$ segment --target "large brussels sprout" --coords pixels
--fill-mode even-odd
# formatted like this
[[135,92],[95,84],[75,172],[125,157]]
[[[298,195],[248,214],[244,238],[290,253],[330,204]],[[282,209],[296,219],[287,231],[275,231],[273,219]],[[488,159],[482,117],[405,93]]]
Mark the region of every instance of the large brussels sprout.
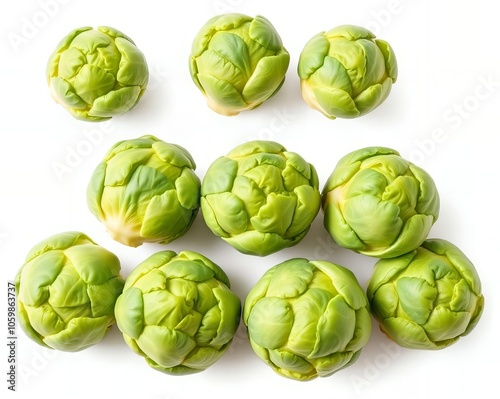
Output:
[[196,167],[195,163],[189,152],[181,146],[165,142],[151,135],[147,135],[136,139],[124,140],[117,143],[108,151],[104,159],[96,168],[90,180],[87,190],[87,201],[89,209],[105,226],[112,238],[126,245],[136,247],[146,242],[168,243],[185,234],[191,226],[198,212],[200,195],[200,181],[194,171]]
[[324,187],[322,201],[324,212],[324,225],[337,243],[341,246],[369,256],[384,258],[399,256],[416,248],[426,239],[432,226],[438,217],[440,204],[438,192],[434,182],[428,173],[400,156],[398,152],[390,148],[378,147],[367,147],[352,152],[346,155],[339,161]]
[[364,291],[351,271],[341,266],[325,261],[308,261],[307,259],[295,258],[281,263],[268,270],[250,291],[245,301],[243,315],[243,323],[247,326],[250,343],[256,354],[280,375],[297,380],[310,380],[318,377],[325,377],[354,363],[360,355],[362,349],[369,339],[372,327],[367,298]]
[[393,85],[396,81],[398,72],[396,58],[391,46],[385,41],[375,38],[375,34],[364,28],[351,25],[341,25],[327,32],[322,32],[316,35],[306,44],[299,57],[298,70],[303,98],[309,105],[331,119],[339,118],[355,118],[370,112],[381,104],[388,96]]
[[15,277],[15,285],[17,296],[17,308],[19,325],[29,338],[42,346],[63,351],[76,352],[87,348],[101,341],[115,321],[114,312],[115,301],[122,292],[124,281],[120,274],[121,265],[118,258],[112,253],[97,244],[86,235],[80,232],[65,232],[51,236],[34,246],[27,255],[26,260]]
[[462,251],[449,242],[441,239],[428,239],[418,248],[397,258],[379,260],[376,264],[367,289],[367,293],[373,315],[379,321],[381,330],[390,338],[403,347],[415,349],[441,349],[450,346],[462,336],[469,334],[479,321],[484,305],[484,298],[481,292],[481,283],[475,267]]
[[149,366],[164,373],[178,375],[201,372],[216,362],[228,348],[239,325],[241,310],[240,300],[230,289],[229,279],[222,269],[204,256],[194,252],[184,251],[177,254],[172,251],[161,251],[152,255],[135,268],[127,279],[122,295],[117,300],[115,310],[117,324],[126,342],[133,351],[144,357]]
[[283,46],[281,39],[274,27],[267,19],[261,16],[251,17],[242,14],[232,13],[213,17],[205,24],[197,34],[193,42],[189,62],[190,71],[193,81],[206,97],[208,106],[217,113],[228,116],[237,114],[245,110],[249,110],[257,107],[276,93],[284,82],[290,59],[289,53]]
[[73,30],[61,40],[48,60],[46,75],[52,97],[76,118],[87,121],[102,121],[124,113],[135,107],[146,89],[149,77],[148,67],[144,55],[129,37],[114,28],[102,26],[95,29],[91,27],[84,27]]
[[212,231],[239,251],[246,254],[264,256],[299,243],[307,233],[321,206],[318,177],[314,166],[306,162],[300,155],[288,151],[280,144],[270,141],[251,141],[236,147],[226,155],[215,160],[210,166],[203,180],[201,190],[201,203],[202,213],[207,225]]

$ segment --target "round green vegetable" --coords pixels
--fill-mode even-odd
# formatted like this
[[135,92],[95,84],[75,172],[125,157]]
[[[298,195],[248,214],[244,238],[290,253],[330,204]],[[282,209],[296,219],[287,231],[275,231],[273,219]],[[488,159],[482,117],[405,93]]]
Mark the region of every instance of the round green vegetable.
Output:
[[197,34],[193,42],[189,62],[189,67],[193,81],[206,97],[208,106],[217,113],[228,116],[237,114],[242,111],[256,108],[269,98],[276,94],[284,82],[290,59],[289,53],[283,46],[281,39],[274,27],[267,19],[261,16],[251,17],[242,14],[233,13],[215,16],[208,21]]
[[324,225],[338,245],[372,257],[387,258],[401,255],[418,247],[427,237],[432,226],[438,217],[440,204],[439,195],[433,179],[425,171],[403,158],[393,149],[381,147],[367,147],[352,152],[346,155],[339,161],[324,187],[322,195],[324,214]]
[[196,167],[195,162],[187,150],[178,145],[167,143],[151,135],[135,139],[120,141],[109,150],[104,159],[96,168],[90,180],[87,190],[87,201],[90,211],[102,222],[113,239],[129,246],[136,247],[146,242],[168,243],[185,234],[191,226],[198,212],[200,197],[200,181],[194,171]]
[[157,370],[168,374],[179,375],[201,372],[216,362],[228,348],[239,325],[241,310],[240,300],[230,289],[229,279],[222,269],[204,256],[194,252],[184,251],[177,254],[172,251],[162,251],[152,255],[135,268],[126,281],[123,293],[116,302],[115,312],[118,326],[126,342],[133,351],[144,357],[149,366]]
[[301,52],[298,64],[298,72],[300,79],[303,98],[312,108],[319,111],[329,118],[354,118],[368,113],[380,105],[388,96],[397,78],[398,71],[396,58],[392,48],[387,42],[376,38],[374,34],[365,28],[351,25],[341,25],[327,32],[322,32],[316,35],[309,41]]
[[15,276],[15,285],[17,296],[17,308],[19,325],[29,338],[42,346],[63,351],[76,352],[87,348],[101,341],[115,321],[114,312],[115,301],[121,293],[124,283],[123,279],[120,275],[120,261],[115,255],[97,244],[86,235],[80,232],[64,232],[47,238],[36,245],[30,250],[23,265]]
[[354,363],[360,355],[361,350],[368,341],[371,333],[371,320],[366,295],[352,272],[344,267],[325,261],[309,261],[305,259],[297,258],[288,260],[269,269],[249,292],[244,304],[243,321],[247,327],[250,343],[256,354],[275,371],[282,376],[298,380],[309,380],[330,375]]
[[462,336],[469,334],[479,322],[484,306],[484,298],[481,292],[481,282],[474,266],[461,250],[451,243],[441,239],[428,239],[418,248],[397,258],[380,260],[376,264],[367,289],[367,293],[374,317],[379,321],[381,330],[390,338],[403,347],[415,349],[441,349],[450,346]]
[[314,166],[306,162],[300,155],[288,151],[280,144],[270,141],[250,141],[236,147],[225,156],[219,158],[211,164],[203,180],[201,190],[201,207],[205,222],[215,235],[220,237],[242,253],[254,255],[264,256],[299,243],[307,233],[321,206],[318,177]]
[[52,97],[77,119],[88,121],[102,121],[124,113],[134,108],[146,89],[149,77],[148,67],[144,56],[131,39],[120,31],[110,27],[82,27],[72,31],[59,43],[48,61],[46,74]]

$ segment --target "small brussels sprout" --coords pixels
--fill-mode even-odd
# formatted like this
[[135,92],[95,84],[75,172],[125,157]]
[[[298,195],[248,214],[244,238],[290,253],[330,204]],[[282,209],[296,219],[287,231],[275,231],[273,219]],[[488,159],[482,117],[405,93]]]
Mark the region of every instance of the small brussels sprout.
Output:
[[195,163],[188,151],[178,145],[167,143],[151,135],[147,135],[136,139],[120,141],[109,150],[104,159],[96,168],[90,180],[87,190],[87,201],[90,211],[102,222],[113,239],[126,245],[136,247],[146,242],[168,243],[184,235],[190,228],[198,212],[200,195],[200,181],[194,171],[196,167]]
[[131,39],[121,32],[110,27],[83,27],[74,30],[61,40],[48,61],[46,74],[52,97],[77,119],[88,121],[102,121],[124,113],[136,106],[146,89],[149,77],[148,67],[144,56]]
[[229,347],[240,322],[241,310],[241,301],[230,289],[229,279],[222,269],[204,256],[194,252],[184,251],[177,254],[172,251],[161,251],[152,255],[136,267],[126,280],[123,292],[116,302],[115,312],[118,327],[129,347],[136,353],[144,358],[149,366],[166,374],[179,375],[191,374],[203,371],[217,361]]
[[17,296],[17,309],[19,325],[29,338],[40,345],[53,349],[71,352],[80,351],[100,342],[115,322],[114,311],[115,301],[122,292],[124,281],[120,274],[121,265],[118,258],[112,253],[97,244],[86,235],[80,232],[65,232],[51,236],[34,246],[29,252],[24,263],[15,277],[15,285]]
[[388,96],[394,83],[397,79],[398,69],[395,55],[392,48],[387,42],[375,38],[375,34],[364,28],[351,25],[343,25],[326,32],[322,32],[316,35],[306,44],[299,57],[298,70],[303,98],[310,107],[319,111],[329,118],[354,118],[364,115],[378,107]]
[[211,164],[203,180],[201,190],[201,209],[206,224],[213,232],[239,251],[246,254],[264,256],[299,243],[307,233],[321,206],[318,177],[314,166],[306,162],[300,155],[288,151],[280,144],[270,141],[251,141],[236,147],[225,156],[220,157]]
[[325,261],[310,261],[306,259],[294,258],[281,263],[268,270],[250,291],[245,301],[243,313],[243,321],[247,328],[250,342],[255,353],[275,371],[282,376],[298,380],[310,380],[315,378],[328,376],[354,363],[370,337],[372,326],[366,295],[353,273],[344,267]]
[[401,346],[413,349],[427,349],[432,350],[445,348],[453,344],[462,336],[469,334],[479,322],[484,306],[484,298],[481,292],[481,282],[474,266],[461,250],[451,243],[441,239],[428,239],[419,248],[396,258],[379,260],[376,264],[367,289],[367,293],[373,315],[379,321],[381,330],[390,338]]
[[434,182],[428,173],[400,156],[398,152],[390,148],[378,147],[367,147],[347,154],[339,161],[324,187],[322,195],[322,203],[324,211],[324,225],[338,245],[369,256],[384,258],[399,256],[416,248],[426,239],[432,226],[438,217],[440,204],[438,192]]
[[290,59],[289,54],[283,45],[280,37],[271,23],[263,16],[250,17],[242,14],[232,13],[213,17],[205,24],[197,34],[193,42],[189,62],[190,73],[195,84],[206,97],[208,106],[217,113],[228,116],[239,114],[241,111],[254,109],[278,92],[284,82]]

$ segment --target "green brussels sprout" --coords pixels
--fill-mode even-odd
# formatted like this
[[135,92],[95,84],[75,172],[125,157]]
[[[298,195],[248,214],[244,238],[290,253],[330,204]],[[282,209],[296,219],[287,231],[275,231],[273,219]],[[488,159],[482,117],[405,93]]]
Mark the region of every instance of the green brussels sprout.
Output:
[[239,114],[241,111],[254,109],[278,92],[284,82],[290,59],[289,54],[283,45],[280,37],[271,23],[265,18],[261,16],[251,17],[241,14],[231,13],[213,17],[205,24],[197,34],[193,42],[189,62],[190,73],[195,84],[206,97],[208,106],[217,113],[228,116]]
[[264,256],[299,243],[307,233],[321,206],[318,177],[314,166],[306,162],[300,155],[288,151],[280,144],[270,141],[251,141],[236,147],[225,156],[220,157],[211,164],[203,180],[201,188],[201,207],[204,220],[211,231],[239,251],[246,254]]
[[341,266],[325,261],[308,261],[307,259],[295,258],[281,263],[268,270],[250,291],[245,301],[243,313],[243,321],[247,329],[250,342],[255,353],[275,371],[280,375],[293,379],[306,381],[319,377],[326,377],[354,363],[361,354],[361,350],[369,340],[372,328],[368,302],[364,291],[351,271]]
[[378,260],[367,288],[367,293],[373,315],[379,322],[381,330],[391,339],[401,346],[408,348],[434,350],[446,348],[454,343],[462,336],[469,334],[476,326],[481,316],[484,305],[484,298],[481,292],[481,282],[474,266],[461,250],[451,243],[441,239],[428,239],[418,248],[408,253],[395,258]]
[[343,25],[326,32],[322,32],[316,35],[306,44],[299,57],[298,70],[303,98],[310,107],[319,111],[329,118],[354,118],[364,115],[378,107],[388,96],[397,78],[398,71],[396,58],[392,48],[387,42],[375,38],[375,34],[364,28],[351,25]]
[[74,30],[61,40],[48,60],[46,75],[52,98],[78,119],[88,121],[102,121],[124,113],[135,107],[146,89],[149,77],[148,67],[144,56],[131,39],[119,31],[110,27],[83,27]]
[[51,236],[34,246],[29,252],[24,263],[15,276],[15,286],[17,297],[17,309],[19,325],[29,338],[40,345],[53,349],[71,352],[80,351],[100,342],[115,322],[114,311],[115,303],[123,288],[124,281],[120,274],[121,265],[118,258],[112,253],[97,244],[83,233],[70,231]]
[[202,255],[191,251],[184,251],[177,254],[172,251],[161,251],[152,255],[136,267],[126,280],[123,292],[116,302],[115,311],[118,328],[123,334],[124,340],[133,351],[144,358],[149,366],[166,374],[179,375],[191,374],[203,371],[216,362],[229,347],[240,322],[241,310],[241,301],[230,289],[229,279],[221,268]]
[[369,256],[384,258],[399,256],[416,248],[426,239],[432,226],[438,218],[440,203],[438,191],[433,180],[427,172],[401,157],[397,151],[382,147],[366,147],[350,153],[341,158],[325,185],[322,194],[322,204],[324,212],[324,225],[338,245]]
[[178,145],[167,143],[151,135],[147,135],[136,139],[126,140],[116,143],[107,153],[104,159],[96,168],[87,187],[87,201],[90,211],[102,222],[113,239],[128,246],[137,247],[146,242],[168,243],[184,235],[190,228],[198,212],[200,196],[200,181],[194,171],[196,167],[195,163],[188,151]]

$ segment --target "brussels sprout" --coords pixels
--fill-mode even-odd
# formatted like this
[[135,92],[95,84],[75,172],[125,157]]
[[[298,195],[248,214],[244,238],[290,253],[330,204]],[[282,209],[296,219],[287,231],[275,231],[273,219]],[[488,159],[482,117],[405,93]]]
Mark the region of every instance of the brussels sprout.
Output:
[[298,73],[301,83],[301,89],[304,100],[314,109],[319,111],[329,118],[354,118],[368,113],[380,105],[388,96],[393,85],[396,81],[398,72],[396,58],[392,48],[387,42],[375,38],[375,34],[364,28],[351,25],[343,25],[326,32],[322,32],[314,36],[305,46],[300,55],[298,65]]
[[80,232],[65,232],[51,236],[34,246],[29,252],[24,263],[15,277],[15,285],[17,296],[17,308],[19,325],[29,338],[40,345],[57,350],[73,352],[85,349],[101,341],[115,321],[114,314],[115,301],[122,291],[124,281],[120,274],[120,262],[115,255],[97,244],[86,235]]
[[307,233],[321,206],[321,199],[318,187],[318,177],[314,166],[306,162],[300,155],[288,151],[280,144],[270,141],[251,141],[238,146],[226,155],[215,160],[208,169],[201,186],[201,207],[204,220],[213,233],[227,242],[239,251],[246,254],[264,256],[299,243]]
[[427,237],[432,226],[438,217],[440,204],[438,192],[433,180],[425,171],[403,158],[393,149],[381,147],[367,147],[347,154],[339,161],[324,187],[322,201],[324,212],[324,225],[338,245],[372,257],[387,258],[401,255],[418,247]]
[[144,55],[138,49],[130,38],[119,31],[110,27],[84,27],[73,30],[61,40],[48,61],[46,74],[52,97],[76,118],[87,121],[102,121],[124,113],[135,107],[146,89],[149,77],[148,67]]
[[325,261],[308,261],[307,259],[295,258],[281,263],[268,270],[250,291],[245,301],[243,313],[243,320],[248,330],[249,339],[254,352],[275,371],[282,376],[298,380],[309,380],[330,375],[354,363],[360,355],[361,350],[368,341],[371,333],[371,320],[366,295],[352,272],[344,267]]
[[261,16],[251,17],[241,14],[232,13],[217,16],[210,19],[197,34],[193,42],[189,62],[189,67],[193,81],[206,97],[208,106],[217,113],[228,116],[237,115],[242,111],[256,108],[269,98],[276,94],[284,82],[290,59],[289,54],[283,45],[280,37],[271,23],[265,18]]
[[379,260],[376,264],[367,289],[367,293],[374,317],[379,321],[381,330],[399,345],[413,349],[440,349],[450,346],[462,336],[469,334],[478,323],[484,307],[484,298],[481,292],[481,282],[474,266],[461,250],[451,243],[441,239],[428,239],[418,248],[397,258]]
[[139,355],[144,357],[149,366],[164,373],[176,375],[191,374],[203,371],[217,361],[228,348],[239,325],[241,310],[240,300],[230,289],[229,279],[222,269],[204,256],[194,252],[184,251],[177,254],[172,251],[162,251],[152,255],[135,268],[126,280],[123,292],[116,302],[115,311],[118,326],[128,346]]
[[87,201],[90,211],[102,222],[113,239],[126,245],[136,247],[146,242],[168,243],[185,234],[191,226],[198,212],[200,195],[200,181],[195,172],[195,163],[188,151],[180,146],[164,142],[153,136],[149,135],[135,139],[120,141],[109,150],[104,159],[96,168],[90,180],[87,190]]

